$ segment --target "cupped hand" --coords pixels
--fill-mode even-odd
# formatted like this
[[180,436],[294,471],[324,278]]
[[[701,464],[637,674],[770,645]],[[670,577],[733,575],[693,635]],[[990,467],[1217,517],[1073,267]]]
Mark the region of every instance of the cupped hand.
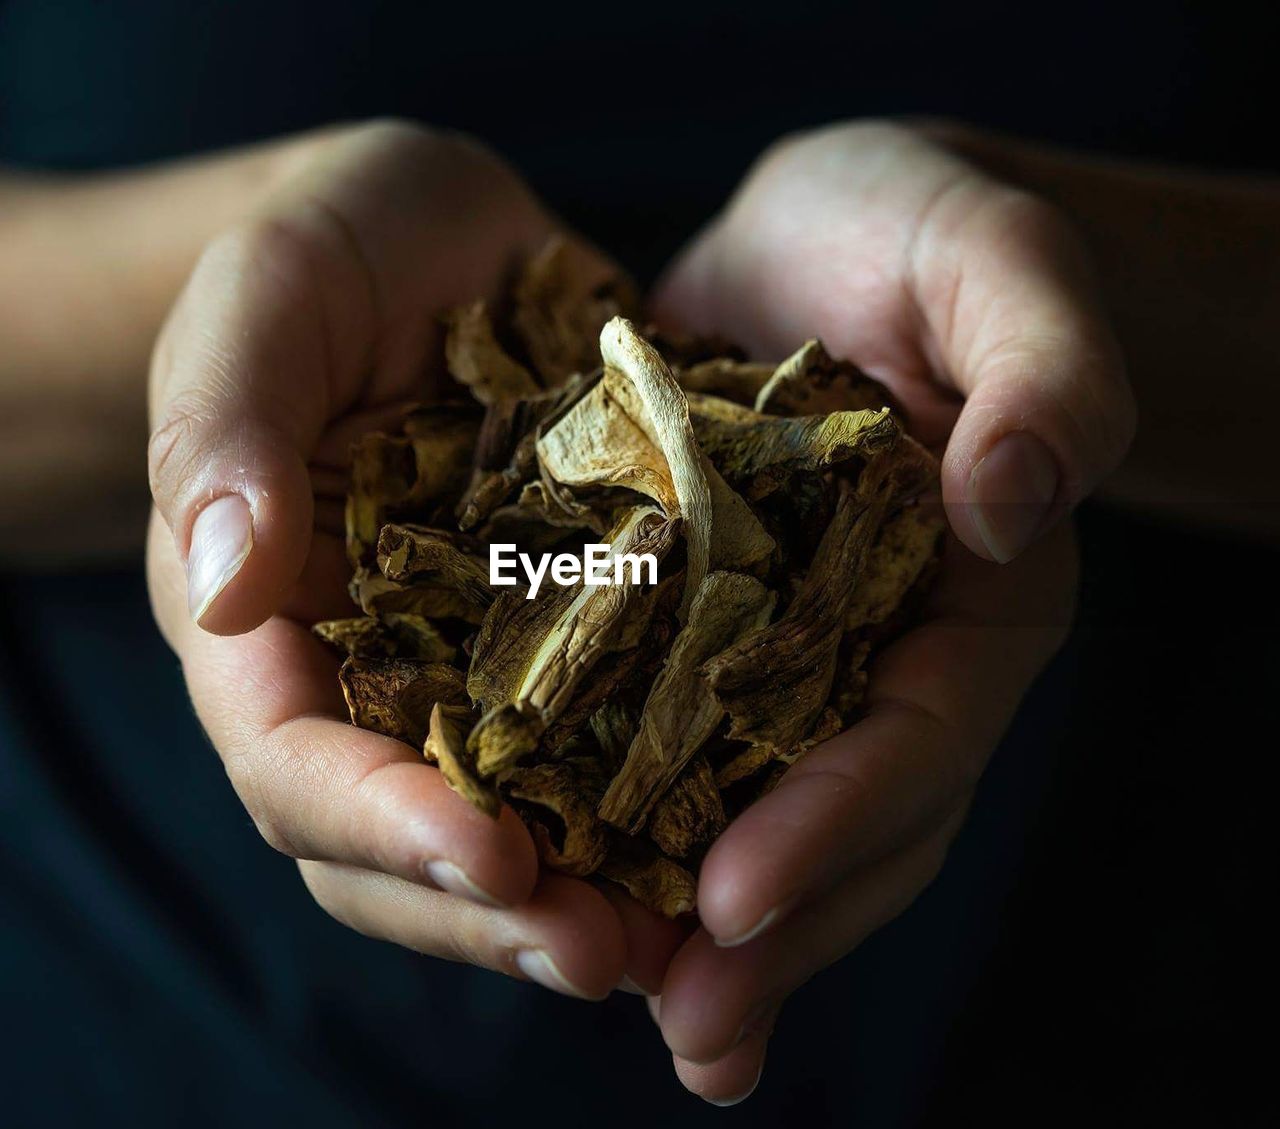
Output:
[[1065,637],[1074,601],[1075,559],[1070,526],[1060,518],[1123,457],[1135,416],[1117,348],[1098,303],[1084,255],[1061,217],[1034,197],[992,180],[911,128],[879,123],[832,128],[785,142],[768,152],[727,208],[668,272],[654,299],[660,319],[685,329],[721,332],[765,358],[781,358],[811,335],[885,382],[904,406],[914,433],[943,454],[942,489],[951,526],[940,576],[923,621],[881,653],[871,668],[866,717],[850,730],[805,755],[770,793],[735,820],[710,850],[699,876],[700,927],[674,956],[653,1009],[685,1085],[713,1102],[740,1099],[756,1085],[774,1019],[788,994],[908,906],[936,873],[963,818],[974,786],[1026,689]]
[[150,473],[155,504],[148,545],[149,580],[157,621],[180,658],[194,705],[241,799],[267,842],[295,858],[316,901],[337,918],[362,931],[428,953],[481,964],[584,998],[605,996],[624,974],[653,991],[679,934],[623,897],[564,876],[539,873],[535,845],[509,807],[493,822],[452,792],[417,749],[347,724],[333,656],[307,630],[315,620],[350,614],[340,519],[348,444],[368,430],[393,423],[407,404],[420,399],[439,348],[438,314],[450,306],[500,289],[508,269],[542,245],[555,224],[507,167],[471,142],[393,121],[339,130],[312,146],[293,174],[255,213],[213,241],[204,252],[161,333],[152,362]]

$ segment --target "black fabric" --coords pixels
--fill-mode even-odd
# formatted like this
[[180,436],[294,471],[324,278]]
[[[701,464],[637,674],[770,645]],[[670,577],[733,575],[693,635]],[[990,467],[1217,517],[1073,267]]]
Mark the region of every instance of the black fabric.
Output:
[[[139,568],[82,577],[0,577],[0,993],[0,1122],[18,1125],[486,1125],[568,1109],[565,1124],[682,1125],[731,1116],[740,1124],[1102,1124],[1112,1110],[1221,1122],[1240,1103],[1234,1076],[1207,1066],[1233,1026],[1232,994],[1244,976],[1231,959],[1259,881],[1263,794],[1249,785],[1264,737],[1252,736],[1277,672],[1273,555],[1097,511],[1086,518],[1084,626],[1038,686],[998,754],[943,876],[905,916],[799,994],[782,1019],[759,1094],[729,1115],[684,1095],[639,1000],[619,995],[598,1007],[377,944],[337,926],[311,903],[291,864],[262,845],[190,713],[177,664],[152,628]],[[1275,168],[1272,106],[1256,96],[1266,38],[1235,38],[1228,6],[814,5],[485,6],[468,4],[0,0],[0,162],[82,170],[152,160],[348,118],[394,113],[475,131],[506,154],[555,206],[645,278],[714,210],[760,148],[786,129],[867,113],[938,112],[1084,146],[1227,166]]]

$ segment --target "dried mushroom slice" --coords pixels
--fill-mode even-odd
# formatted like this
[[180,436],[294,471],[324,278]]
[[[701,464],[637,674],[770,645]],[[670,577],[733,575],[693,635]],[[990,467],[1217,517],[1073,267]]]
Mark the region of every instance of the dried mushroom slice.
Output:
[[717,698],[731,718],[728,736],[762,748],[774,756],[788,752],[805,738],[828,699],[833,684],[844,615],[857,579],[886,508],[891,486],[884,474],[865,473],[857,491],[842,482],[839,502],[803,582],[782,616],[775,622],[752,633],[707,662],[704,669]]
[[406,414],[402,427],[404,434],[413,444],[415,475],[411,491],[401,504],[421,511],[450,510],[469,479],[472,452],[476,444],[481,418],[475,405],[446,401],[418,407]]
[[364,660],[349,658],[343,663],[339,677],[353,724],[403,741],[417,748],[421,748],[428,732],[432,707],[438,702],[448,705],[467,705],[467,699],[462,673],[446,664],[404,659]]
[[845,616],[845,630],[855,630],[864,626],[882,623],[898,608],[929,562],[937,555],[939,542],[945,526],[945,517],[940,507],[924,504],[913,504],[905,507],[886,520],[868,556],[866,567],[860,576]]
[[598,762],[588,756],[518,768],[512,771],[506,782],[507,795],[555,814],[555,822],[534,811],[527,816],[540,856],[545,863],[565,873],[581,877],[593,873],[603,861],[606,853],[605,829],[596,816],[595,807],[604,785],[603,772]]
[[624,614],[621,629],[608,653],[597,664],[590,678],[574,696],[570,704],[547,729],[542,738],[542,749],[549,756],[559,756],[566,744],[585,727],[598,708],[625,689],[638,683],[645,687],[650,685],[678,628],[674,615],[674,607],[683,589],[683,573],[665,578],[649,593],[642,593]]
[[549,756],[558,756],[567,742],[571,741],[588,722],[593,713],[613,694],[643,674],[651,678],[655,656],[658,660],[674,632],[673,627],[661,622],[654,626],[652,634],[633,647],[623,651],[607,654],[597,665],[587,683],[576,693],[571,702],[547,728],[541,739],[542,750]]
[[677,370],[677,377],[681,386],[690,392],[709,394],[751,408],[755,406],[761,391],[775,374],[775,366],[766,363],[742,361],[724,357],[715,357]]
[[712,512],[712,534],[709,552],[709,568],[719,571],[727,570],[762,575],[779,547],[749,505],[727,484],[713,464],[703,455],[703,470],[709,486]]
[[644,335],[655,347],[674,371],[686,370],[707,361],[723,360],[738,363],[746,360],[745,350],[719,334],[695,334],[661,327],[649,322],[644,328]]
[[651,809],[714,730],[726,712],[699,669],[743,636],[757,631],[771,617],[776,597],[757,580],[742,574],[720,572],[708,574],[693,601],[686,624],[673,643],[666,662],[651,689],[624,766],[614,778],[600,805],[600,818],[630,834],[640,831]]
[[[610,370],[599,384],[538,441],[538,456],[547,478],[570,487],[619,487],[634,490],[656,500],[672,518],[682,513],[673,471],[646,406],[635,385],[616,370]],[[704,455],[696,454],[710,503],[709,568],[755,571],[772,557],[776,546],[747,504],[728,486]],[[561,506],[567,509],[576,503],[561,498]]]
[[367,614],[385,618],[392,614],[412,615],[429,620],[459,619],[472,623],[480,623],[485,610],[465,593],[449,587],[426,585],[408,585],[389,580],[379,573],[361,567],[354,573],[349,588],[353,601]]
[[680,517],[680,505],[668,461],[661,450],[610,389],[607,378],[582,399],[536,442],[536,453],[545,474],[555,482],[570,487],[617,487],[633,490],[654,499],[671,517]]
[[[512,649],[520,653],[514,664],[508,661],[504,689],[515,683],[506,701],[485,705],[488,711],[469,739],[481,771],[487,775],[505,770],[531,751],[539,736],[567,709],[581,683],[621,632],[629,605],[643,593],[643,586],[633,583],[589,587],[580,581],[568,603],[547,628],[539,621],[537,636],[520,641],[505,635],[491,649]],[[651,506],[630,509],[609,537],[610,550],[605,567],[622,555],[651,553],[661,563],[673,543],[678,526]]]
[[573,599],[573,589],[544,586],[536,599],[530,600],[515,590],[504,591],[495,600],[482,622],[474,644],[466,683],[469,696],[482,711],[488,713],[514,700],[544,640]]
[[902,430],[887,408],[873,411],[836,412],[829,415],[791,418],[764,416],[753,422],[728,420],[695,414],[692,425],[699,443],[730,485],[741,492],[751,502],[785,488],[797,474],[813,474],[856,458],[870,459],[894,449]]
[[870,652],[870,643],[856,634],[846,634],[841,644],[837,662],[837,671],[828,705],[837,711],[846,726],[855,720],[864,700],[869,676],[864,667]]
[[377,619],[370,616],[360,616],[316,623],[312,628],[312,632],[325,643],[351,656],[360,658],[391,657],[395,654],[394,641],[390,639]]
[[416,476],[416,467],[412,442],[407,439],[375,433],[365,436],[351,446],[351,483],[346,504],[346,538],[348,558],[353,566],[359,567],[373,551],[386,514],[391,506],[402,504],[410,495]]
[[654,807],[648,822],[649,836],[664,853],[675,858],[684,858],[713,841],[724,828],[726,822],[724,809],[710,765],[704,756],[696,754]]
[[475,717],[467,706],[449,706],[437,701],[431,709],[428,734],[423,746],[425,760],[438,766],[448,786],[485,814],[496,819],[501,811],[501,799],[497,789],[492,783],[482,780],[466,747],[465,737]]
[[647,854],[638,849],[622,850],[611,844],[610,852],[598,870],[601,875],[623,886],[640,904],[670,919],[694,910],[696,902],[696,880],[689,871],[670,859],[655,853]]
[[901,414],[899,406],[886,387],[863,372],[850,362],[833,360],[819,340],[811,339],[778,366],[760,390],[754,402],[757,411],[782,416],[818,415],[848,410],[872,410],[887,407]]
[[482,612],[492,603],[498,593],[490,586],[487,562],[465,549],[482,548],[463,535],[409,525],[388,524],[382,529],[377,546],[377,563],[384,577],[389,581],[443,589],[456,594]]
[[501,506],[491,512],[476,531],[487,544],[515,544],[520,551],[538,555],[562,546],[569,547],[581,543],[586,533],[594,531],[585,521],[573,525],[555,524],[547,520],[543,495],[537,493],[517,503]]
[[778,756],[777,761],[788,766],[795,763],[802,756],[815,746],[833,738],[845,729],[845,725],[839,711],[829,706],[822,710],[808,735],[794,747]]
[[709,566],[712,505],[702,457],[690,423],[687,401],[661,357],[653,347],[637,334],[632,323],[618,316],[606,324],[600,335],[600,351],[606,367],[605,382],[610,382],[611,369],[631,382],[645,407],[643,423],[668,464],[687,546],[687,585],[680,612],[685,613]]
[[479,423],[470,407],[444,403],[416,410],[405,417],[402,437],[372,432],[351,445],[351,481],[346,506],[347,557],[354,568],[368,563],[382,527],[388,518],[407,509],[430,510],[451,505],[466,484]]
[[389,613],[382,617],[362,616],[317,623],[312,629],[318,638],[335,648],[357,658],[380,658],[403,657],[435,662],[451,662],[456,655],[457,648],[446,640],[432,623],[423,617],[409,614]]
[[544,425],[553,422],[587,392],[593,383],[590,379],[575,376],[558,389],[528,398],[499,400],[488,407],[478,435],[471,481],[458,504],[456,514],[460,529],[469,530],[488,517],[520,487],[538,475],[536,442]]
[[526,368],[507,353],[497,341],[486,303],[481,299],[467,305],[456,308],[445,315],[446,332],[445,345],[446,365],[451,375],[460,383],[468,387],[477,400],[484,405],[491,405],[500,400],[533,396],[541,390],[538,383]]
[[556,236],[528,264],[514,287],[513,328],[546,387],[556,388],[574,373],[588,373],[598,365],[596,342],[602,326],[612,318],[629,312],[635,304],[634,289],[624,277],[604,275],[600,262],[588,255],[582,247]]
[[591,732],[600,748],[603,761],[610,767],[611,775],[624,763],[627,751],[633,741],[638,727],[639,711],[628,699],[616,697],[604,702],[591,716],[589,723]]

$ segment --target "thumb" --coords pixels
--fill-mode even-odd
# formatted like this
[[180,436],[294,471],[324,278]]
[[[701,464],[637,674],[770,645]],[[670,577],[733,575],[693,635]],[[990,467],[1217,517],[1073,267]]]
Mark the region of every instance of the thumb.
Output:
[[234,634],[250,630],[270,617],[304,568],[313,536],[313,497],[306,459],[321,434],[328,408],[329,358],[325,355],[326,325],[305,249],[297,233],[278,225],[254,223],[228,233],[211,244],[198,263],[159,340],[152,361],[152,432],[148,454],[152,496],[186,566],[188,606],[193,619],[211,633]]
[[913,247],[915,298],[941,355],[941,367],[966,399],[947,445],[942,468],[942,493],[954,532],[977,555],[1003,564],[1017,556],[1116,467],[1132,442],[1136,413],[1120,351],[1097,299],[1089,265],[1070,228],[1051,206],[1022,192],[975,181],[970,190],[983,195],[976,205],[962,187],[938,207]]

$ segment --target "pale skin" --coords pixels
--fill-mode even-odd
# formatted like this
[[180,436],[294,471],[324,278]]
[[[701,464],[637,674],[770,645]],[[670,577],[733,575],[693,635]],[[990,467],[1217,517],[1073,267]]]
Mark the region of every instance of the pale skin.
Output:
[[[713,848],[700,875],[698,927],[663,922],[615,889],[540,871],[531,839],[509,808],[495,824],[454,795],[414,749],[346,725],[333,660],[306,625],[347,610],[338,522],[346,442],[420,396],[427,359],[438,354],[438,311],[498,287],[509,265],[559,227],[508,168],[475,144],[401,122],[335,129],[229,156],[84,184],[0,180],[0,234],[28,252],[0,261],[0,338],[5,398],[48,424],[46,442],[29,441],[20,464],[26,479],[79,505],[58,456],[91,403],[116,405],[124,423],[92,453],[102,473],[128,482],[128,441],[149,426],[153,499],[147,561],[157,622],[181,659],[195,708],[262,836],[295,859],[316,901],[352,928],[430,954],[471,962],[593,999],[623,983],[646,994],[685,1086],[711,1102],[741,1099],[757,1081],[773,1021],[787,995],[908,905],[939,869],[986,761],[1031,681],[1056,649],[1069,626],[1076,576],[1067,511],[1102,482],[1135,499],[1172,469],[1158,443],[1120,479],[1109,478],[1131,440],[1135,414],[1123,363],[1081,241],[1059,211],[982,167],[1049,191],[1062,184],[1088,202],[1089,167],[972,134],[877,123],[836,127],[790,140],[767,153],[721,216],[672,266],[653,295],[657,317],[695,329],[717,329],[774,359],[814,333],[891,385],[920,436],[943,452],[943,489],[953,530],[927,619],[882,654],[872,671],[869,717],[802,759],[773,793],[738,819]],[[1150,381],[1145,354],[1133,358],[1143,411],[1173,410],[1192,373]],[[4,521],[33,540],[40,507],[14,511]],[[136,383],[152,341],[148,426]],[[122,214],[150,238],[121,239]],[[47,375],[42,399],[25,392],[34,373]],[[1107,231],[1105,205],[1085,218]]]

